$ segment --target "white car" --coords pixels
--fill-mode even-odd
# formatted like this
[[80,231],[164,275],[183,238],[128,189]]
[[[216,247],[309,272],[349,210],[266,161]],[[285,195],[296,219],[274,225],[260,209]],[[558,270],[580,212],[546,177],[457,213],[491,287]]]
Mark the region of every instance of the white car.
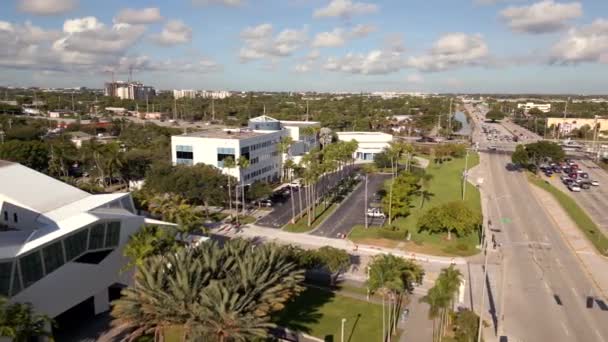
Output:
[[599,182],[596,180],[591,180],[589,181],[592,186],[599,186]]
[[581,191],[581,187],[577,184],[574,182],[573,182],[568,185],[568,189],[573,192],[579,192]]
[[378,208],[371,208],[367,210],[367,215],[368,217],[381,218],[385,218],[385,214]]

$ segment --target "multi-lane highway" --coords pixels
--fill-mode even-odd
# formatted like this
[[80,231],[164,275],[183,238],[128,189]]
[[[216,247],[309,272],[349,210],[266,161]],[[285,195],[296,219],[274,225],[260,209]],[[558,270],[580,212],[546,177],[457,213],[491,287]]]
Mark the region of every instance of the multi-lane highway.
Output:
[[[506,170],[506,166],[510,161],[510,156],[496,153],[482,153],[479,173],[484,179],[481,190],[486,210],[485,215],[487,220],[491,220],[493,232],[500,246],[496,251],[492,251],[494,258],[499,260],[499,274],[490,274],[494,294],[492,305],[497,313],[498,336],[507,336],[509,341],[608,341],[608,317],[603,300],[574,252],[563,239],[556,223],[535,197],[524,173]],[[474,140],[483,142],[483,135],[475,131]],[[481,124],[480,117],[473,116],[477,129]],[[599,299],[588,307],[588,298]]]

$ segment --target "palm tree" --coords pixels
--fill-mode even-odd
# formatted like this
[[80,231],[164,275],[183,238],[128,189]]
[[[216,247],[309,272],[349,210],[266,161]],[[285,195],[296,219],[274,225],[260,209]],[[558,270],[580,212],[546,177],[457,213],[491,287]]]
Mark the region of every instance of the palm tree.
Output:
[[182,327],[183,340],[228,341],[247,341],[268,336],[268,328],[275,326],[271,322],[272,313],[283,308],[286,302],[304,290],[302,284],[304,271],[298,268],[283,247],[273,244],[254,245],[250,240],[235,239],[227,241],[222,248],[215,241],[195,248],[189,248],[146,259],[142,267],[138,267],[135,273],[133,286],[123,290],[121,298],[113,303],[112,315],[114,319],[111,324],[127,334],[126,340],[131,341],[143,335],[153,335],[158,341],[166,328],[173,326]]
[[[229,156],[223,160],[223,168],[228,169],[229,173],[231,171],[230,170],[236,166],[236,164],[234,158]],[[227,178],[228,180],[228,191],[229,209],[230,213],[232,210],[232,206],[231,185],[231,180],[232,176],[229,174]]]
[[[282,137],[278,145],[278,149],[282,159],[286,160],[284,161],[290,160],[290,149],[293,144],[293,140],[290,135],[285,137]],[[281,181],[283,182],[286,177],[286,173],[285,168],[287,163],[285,161],[283,171],[281,175]]]
[[376,172],[377,170],[374,164],[365,164],[362,169],[362,170],[365,175],[365,188],[364,207],[365,227],[367,230],[368,226],[368,218],[367,214],[368,204],[368,176]]
[[[244,174],[241,172],[243,171],[249,167],[250,165],[249,159],[248,159],[244,156],[240,156],[238,159],[237,165],[239,170],[241,183],[242,203],[242,214],[245,215],[245,208],[246,210],[245,201],[245,197],[244,178]],[[238,212],[238,207],[237,210]]]
[[429,185],[432,179],[433,179],[433,175],[431,174],[425,173],[421,178],[421,191],[420,193],[421,197],[421,201],[420,208],[422,208],[424,204],[425,200],[429,200],[433,195],[432,193],[428,191]]
[[39,315],[34,312],[33,307],[30,303],[16,303],[8,304],[5,298],[0,297],[0,336],[4,336],[9,338],[16,342],[26,342],[36,337],[46,337],[52,340],[52,332],[47,329],[54,323],[52,319],[45,315]]
[[[429,304],[429,317],[433,319],[434,340],[440,341],[442,337],[445,333],[449,325],[450,311],[453,309],[454,299],[459,289],[462,279],[462,273],[452,265],[450,267],[442,269],[437,279],[435,284],[421,300],[423,302]],[[438,328],[435,332],[435,324],[437,319],[439,320],[438,324]]]

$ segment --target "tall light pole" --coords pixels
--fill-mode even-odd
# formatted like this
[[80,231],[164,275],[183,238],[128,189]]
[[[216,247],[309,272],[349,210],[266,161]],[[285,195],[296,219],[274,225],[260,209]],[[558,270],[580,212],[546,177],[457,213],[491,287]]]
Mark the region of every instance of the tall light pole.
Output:
[[346,319],[347,318],[342,318],[341,323],[341,342],[344,342],[344,330]]
[[462,199],[464,202],[465,198],[466,190],[466,185],[468,173],[468,163],[469,149],[466,150],[465,161],[465,165],[463,175],[462,195]]
[[485,237],[482,243],[483,244],[484,256],[484,262],[483,275],[481,283],[481,289],[482,291],[481,296],[481,300],[479,318],[479,324],[478,331],[477,342],[481,342],[482,329],[483,321],[485,298],[485,283],[487,275],[487,264],[488,260],[487,245]]

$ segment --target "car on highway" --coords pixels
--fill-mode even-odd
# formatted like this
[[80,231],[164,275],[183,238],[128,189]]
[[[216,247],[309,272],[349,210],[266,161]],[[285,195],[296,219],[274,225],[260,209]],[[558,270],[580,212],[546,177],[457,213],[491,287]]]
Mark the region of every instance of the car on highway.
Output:
[[369,208],[367,211],[367,215],[368,217],[381,218],[385,218],[385,214],[378,208]]
[[596,180],[590,180],[589,183],[593,186],[599,186],[599,182]]
[[497,146],[495,145],[491,145],[487,148],[490,150],[495,151],[497,150]]
[[258,201],[257,200],[256,204],[261,207],[272,207],[273,203],[270,199],[263,199]]
[[581,191],[581,187],[575,182],[571,182],[568,186],[568,189],[573,192],[579,192]]

